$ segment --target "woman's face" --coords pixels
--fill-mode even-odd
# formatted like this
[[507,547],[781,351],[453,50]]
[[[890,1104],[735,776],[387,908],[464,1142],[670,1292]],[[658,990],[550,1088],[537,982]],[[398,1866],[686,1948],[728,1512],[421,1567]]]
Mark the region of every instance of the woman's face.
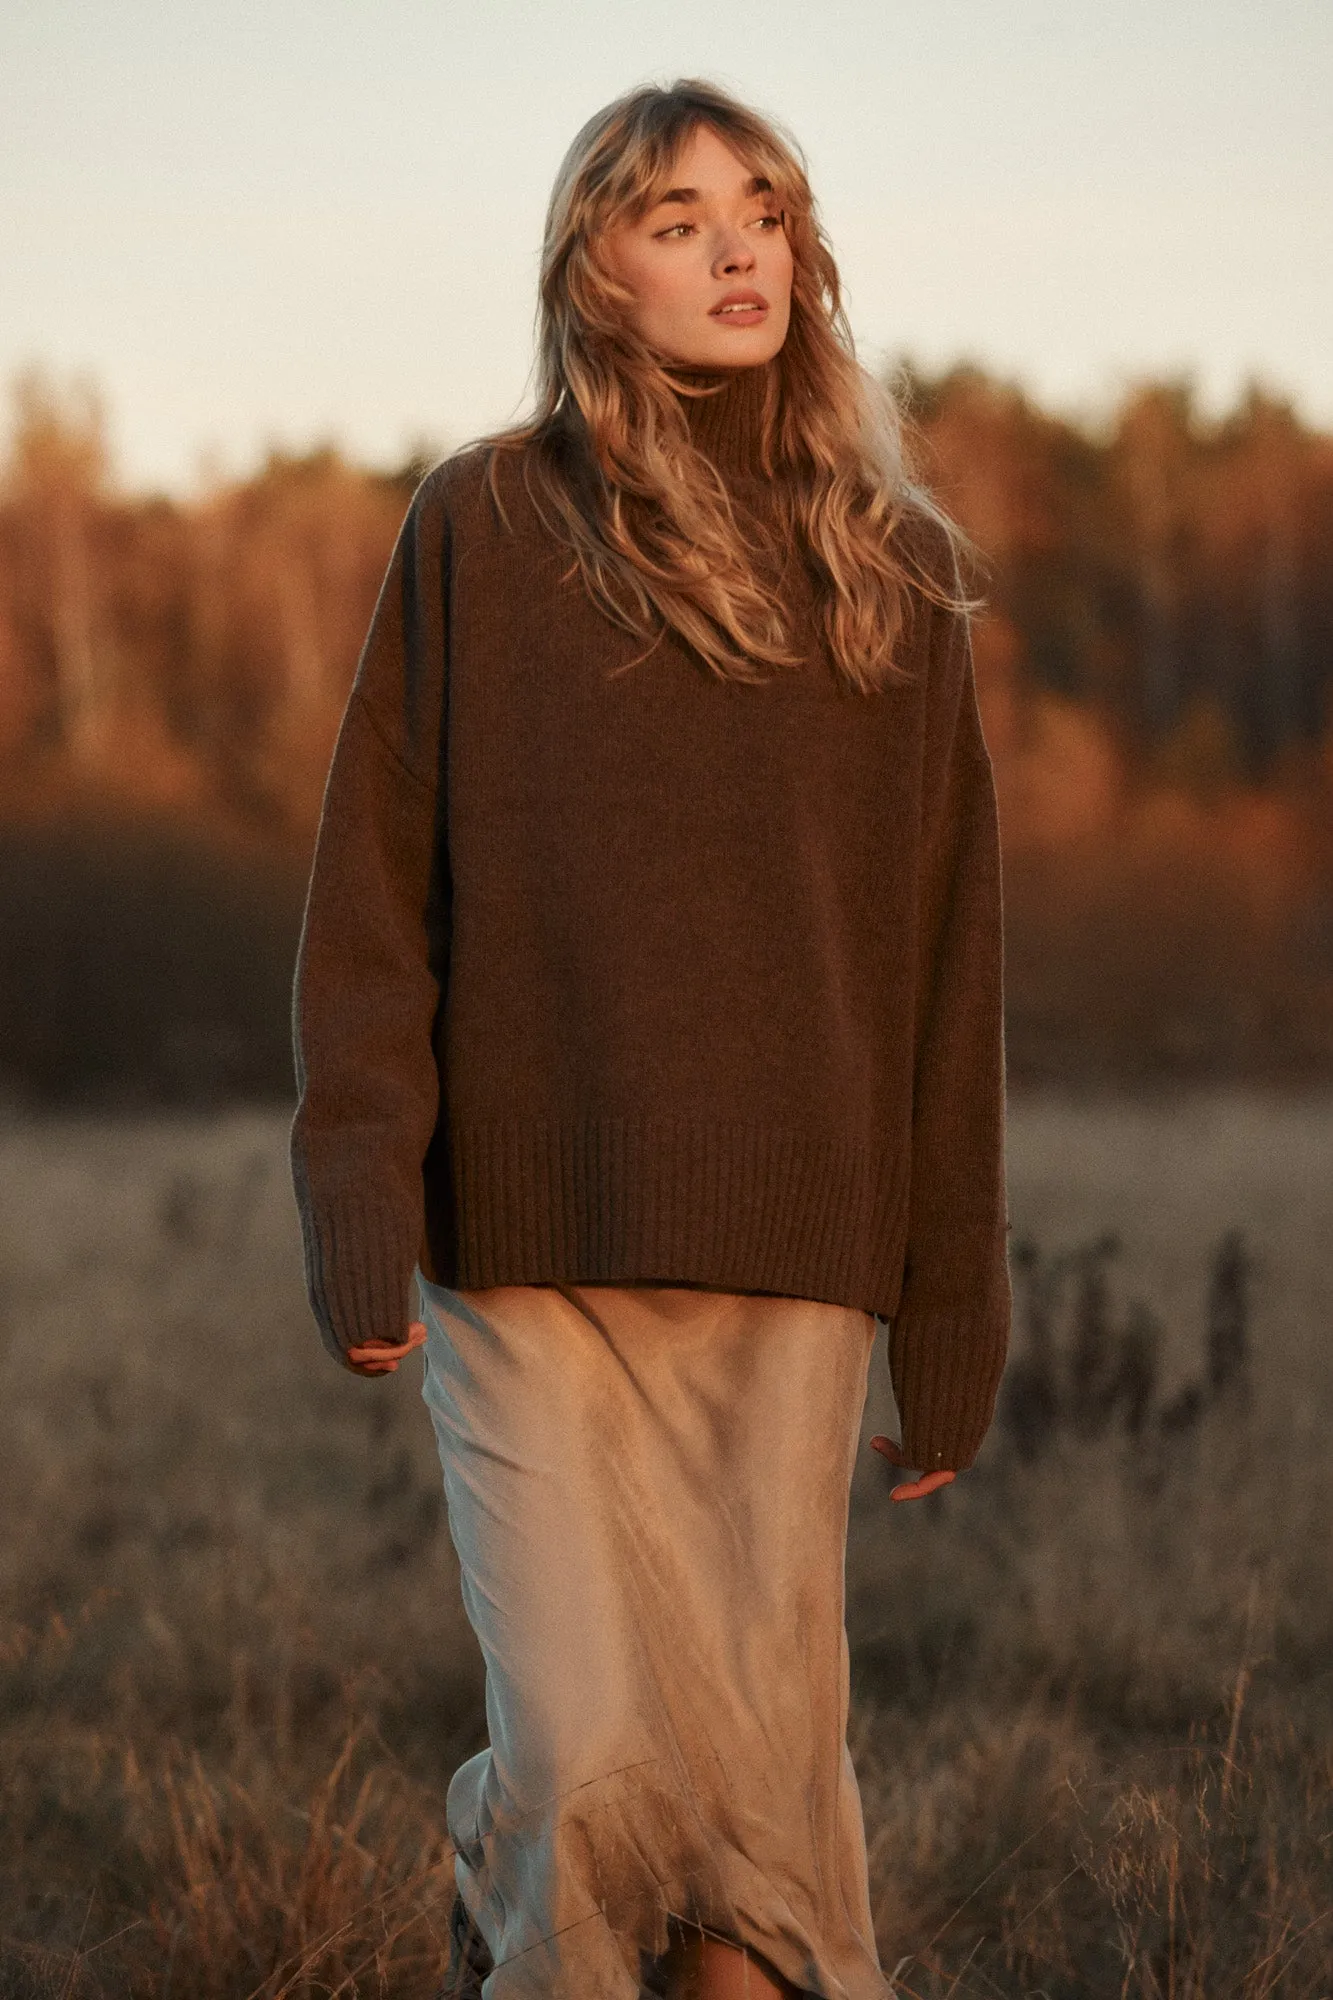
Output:
[[666,362],[703,369],[756,366],[774,357],[788,331],[793,261],[778,202],[767,181],[757,181],[711,126],[700,124],[682,149],[669,191],[638,221],[618,224],[606,232],[600,249],[611,270],[634,294],[626,315],[637,333]]

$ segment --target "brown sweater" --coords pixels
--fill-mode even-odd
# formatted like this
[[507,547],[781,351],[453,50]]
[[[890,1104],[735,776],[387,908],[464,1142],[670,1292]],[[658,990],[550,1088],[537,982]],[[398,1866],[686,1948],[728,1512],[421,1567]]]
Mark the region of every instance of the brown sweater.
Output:
[[[481,448],[469,447],[434,468],[411,501],[359,665],[328,776],[298,963],[293,1016],[299,1093],[291,1150],[311,1306],[329,1349],[404,1335],[413,1267],[451,1289],[561,1282],[672,1283],[810,1297],[863,1309],[890,1321],[889,1358],[908,1460],[919,1469],[969,1466],[989,1425],[1008,1344],[1000,859],[992,772],[979,721],[967,621],[920,601],[908,650],[914,681],[862,696],[837,680],[814,621],[807,565],[789,550],[774,573],[808,664],[757,686],[719,680],[672,634],[619,678],[607,673],[644,649],[592,604],[565,549],[540,524],[512,456],[501,461],[507,530],[485,491]],[[762,519],[769,487],[753,470],[763,369],[739,371],[718,399],[687,404],[692,430],[742,504]],[[908,526],[933,573],[954,574],[945,536],[919,514]]]

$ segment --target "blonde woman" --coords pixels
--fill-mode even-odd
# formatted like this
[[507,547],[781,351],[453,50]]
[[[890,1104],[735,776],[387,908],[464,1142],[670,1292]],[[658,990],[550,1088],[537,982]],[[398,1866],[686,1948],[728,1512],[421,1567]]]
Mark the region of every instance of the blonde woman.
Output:
[[993,777],[978,718],[958,533],[908,474],[893,403],[858,365],[799,151],[773,124],[704,81],[637,89],[591,118],[570,147],[551,199],[541,274],[539,388],[532,420],[451,455],[413,498],[358,668],[329,775],[298,966],[295,1017],[300,1098],[291,1141],[311,1305],[329,1348],[358,1374],[387,1374],[421,1344],[466,1609],[485,1657],[489,1746],[458,1769],[446,1803],[458,1883],[447,1991],[501,2000],[793,1994],[871,2000],[891,1992],[875,1948],[861,1806],[846,1740],[848,1673],[843,1584],[849,1490],[874,1340],[884,1324],[902,1434],[873,1445],[913,1474],[892,1498],[919,1499],[969,1467],[989,1425],[1008,1342],[1000,873]]

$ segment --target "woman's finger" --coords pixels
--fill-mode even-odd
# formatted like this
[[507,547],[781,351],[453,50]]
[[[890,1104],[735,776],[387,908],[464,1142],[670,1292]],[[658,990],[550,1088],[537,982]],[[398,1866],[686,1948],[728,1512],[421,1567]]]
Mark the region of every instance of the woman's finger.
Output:
[[[936,1470],[915,1481],[901,1483],[892,1490],[891,1499],[906,1500],[922,1497],[953,1481],[956,1475],[953,1470]],[[893,1439],[877,1434],[870,1440],[872,1447],[893,1464],[901,1468],[909,1465],[900,1447]]]
[[346,1357],[350,1365],[359,1372],[383,1373],[395,1371],[399,1361],[424,1343],[427,1336],[425,1324],[417,1321],[409,1327],[406,1340],[396,1344],[377,1339],[346,1349]]
[[410,1326],[406,1337],[401,1343],[393,1343],[377,1338],[347,1350],[348,1357],[369,1357],[381,1360],[401,1359],[425,1342],[426,1330],[424,1323],[418,1322]]
[[900,1484],[894,1488],[890,1496],[892,1501],[903,1501],[923,1497],[954,1480],[956,1475],[953,1470],[941,1470],[932,1472],[913,1482]]

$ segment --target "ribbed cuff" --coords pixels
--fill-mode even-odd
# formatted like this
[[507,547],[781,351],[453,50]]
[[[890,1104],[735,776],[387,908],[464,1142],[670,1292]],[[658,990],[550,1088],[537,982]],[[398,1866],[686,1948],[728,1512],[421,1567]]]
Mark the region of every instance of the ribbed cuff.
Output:
[[401,1343],[414,1313],[408,1308],[411,1282],[419,1249],[419,1231],[411,1217],[389,1199],[361,1193],[322,1203],[317,1218],[303,1205],[301,1215],[307,1289],[312,1310],[327,1350],[341,1361],[347,1349],[374,1340]]
[[971,1465],[990,1426],[1008,1349],[1007,1320],[979,1320],[945,1312],[914,1311],[909,1308],[894,1319],[889,1330],[890,1373],[902,1427],[902,1449],[909,1466],[922,1472],[944,1469],[963,1470]]

